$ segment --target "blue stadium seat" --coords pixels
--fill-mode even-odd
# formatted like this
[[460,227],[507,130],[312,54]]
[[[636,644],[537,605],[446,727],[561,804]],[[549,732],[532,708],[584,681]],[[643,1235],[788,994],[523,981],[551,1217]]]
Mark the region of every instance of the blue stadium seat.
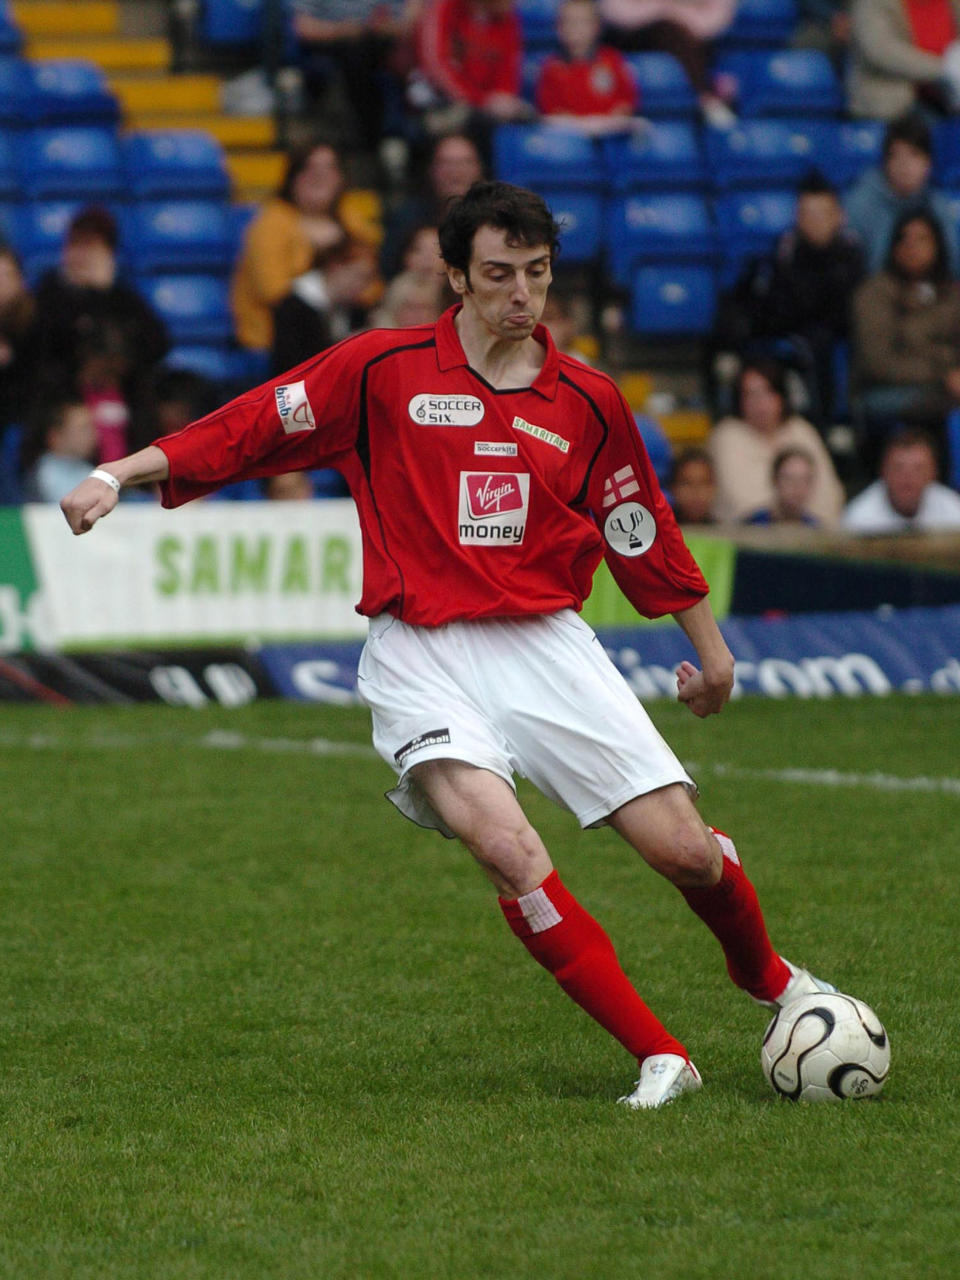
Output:
[[846,187],[855,182],[865,169],[881,162],[882,150],[886,127],[885,122],[863,120],[854,122],[840,122],[822,126],[827,130],[824,149],[817,157],[817,166],[827,178],[840,188]]
[[631,297],[630,319],[632,330],[641,334],[669,336],[700,336],[709,332],[713,323],[717,298],[716,282],[713,271],[707,266],[642,266],[634,273]]
[[934,134],[934,169],[938,184],[954,188],[960,187],[960,119],[954,117],[937,124]]
[[724,55],[717,61],[715,69],[732,76],[739,86],[738,109],[745,116],[772,115],[836,115],[844,108],[844,96],[841,83],[828,56],[819,50],[788,50],[773,51],[740,51]]
[[605,239],[608,274],[615,283],[627,285],[632,277],[632,267],[641,262],[659,262],[714,263],[718,247],[715,228],[705,199],[689,194],[660,195],[634,195],[612,201],[607,214]]
[[233,265],[235,244],[231,219],[224,204],[213,200],[169,200],[144,202],[131,206],[124,218],[124,236],[125,256],[136,274],[227,271]]
[[102,122],[115,123],[119,117],[119,106],[116,98],[110,90],[103,72],[95,63],[81,59],[60,59],[39,61],[28,65],[33,84],[30,108],[31,117],[36,123],[47,124],[63,123],[74,124]]
[[658,52],[627,54],[627,60],[640,90],[640,113],[647,117],[694,117],[698,108],[697,98],[684,68],[672,55]]
[[541,69],[548,55],[548,50],[539,49],[533,52],[526,50],[522,61],[521,80],[521,95],[532,103],[535,99],[535,92]]
[[229,304],[228,282],[223,276],[192,274],[145,277],[139,278],[136,284],[144,296],[165,321],[174,345],[211,344],[226,344],[232,336],[233,324]]
[[733,22],[720,39],[721,47],[777,47],[785,45],[789,40],[797,21],[798,11],[796,0],[739,0]]
[[114,130],[99,126],[41,128],[27,131],[24,135],[22,149],[23,182],[26,194],[33,198],[68,197],[100,199],[121,195],[124,189],[124,177],[120,150]]
[[215,45],[234,45],[257,43],[263,35],[266,10],[265,0],[202,0],[199,19],[199,36],[202,42]]
[[580,133],[550,126],[503,125],[496,129],[493,143],[494,171],[501,180],[540,190],[546,186],[552,189],[599,189],[604,181],[602,158],[598,145]]
[[544,190],[543,195],[555,218],[561,226],[559,265],[587,262],[597,257],[601,248],[601,232],[603,221],[602,198],[597,194],[565,191],[552,192]]
[[706,148],[715,187],[718,191],[751,186],[783,186],[797,184],[813,167],[819,167],[828,147],[831,122],[821,121],[764,119],[743,121],[730,130],[706,129]]
[[515,7],[519,15],[523,34],[524,47],[528,52],[549,49],[556,43],[556,11],[558,7],[558,0],[517,0]]
[[229,382],[234,376],[234,367],[233,352],[224,346],[196,345],[183,345],[175,347],[169,351],[163,362],[165,368],[194,373],[216,383]]
[[705,187],[708,175],[698,131],[690,122],[655,120],[640,132],[606,139],[603,145],[608,187],[615,192],[648,189],[683,189]]
[[0,203],[0,243],[9,244],[23,257],[25,237],[23,223],[23,206],[16,202],[10,203]]
[[9,0],[0,0],[0,53],[6,54],[19,52],[23,43],[23,38],[19,27],[16,22]]
[[721,197],[716,203],[717,224],[723,252],[723,283],[730,283],[747,258],[770,251],[780,234],[793,225],[796,206],[796,196],[794,191],[758,191]]
[[166,130],[146,130],[132,133],[124,140],[123,151],[129,191],[137,198],[154,199],[158,197],[223,197],[229,194],[230,182],[222,147],[212,135],[201,130],[170,129]]
[[22,193],[22,186],[20,170],[19,155],[16,139],[8,131],[0,131],[0,199],[7,200],[14,200],[19,198]]
[[26,124],[31,120],[33,111],[34,83],[30,65],[22,58],[11,56],[0,56],[0,125],[11,125]]

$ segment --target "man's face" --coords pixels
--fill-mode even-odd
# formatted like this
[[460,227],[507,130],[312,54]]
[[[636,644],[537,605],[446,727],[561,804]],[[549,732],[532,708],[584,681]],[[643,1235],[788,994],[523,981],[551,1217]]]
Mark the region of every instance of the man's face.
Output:
[[800,196],[797,208],[796,225],[802,236],[811,244],[819,248],[824,248],[832,242],[843,223],[844,217],[842,208],[836,197],[828,193],[808,193]]
[[913,196],[925,186],[930,176],[932,161],[929,155],[905,141],[896,140],[891,145],[883,167],[890,186],[897,195],[902,198]]
[[560,10],[557,21],[557,29],[560,42],[574,58],[584,58],[591,52],[600,34],[600,21],[592,4],[585,0],[569,0]]
[[887,454],[882,467],[882,478],[886,486],[890,502],[896,512],[906,518],[911,519],[916,515],[925,489],[936,480],[936,462],[929,448],[924,444],[917,443],[891,448]]
[[521,340],[530,336],[541,317],[552,276],[549,246],[531,246],[508,243],[506,231],[484,225],[475,233],[469,269],[469,279],[459,270],[450,267],[448,274],[452,288],[492,335],[505,340]]

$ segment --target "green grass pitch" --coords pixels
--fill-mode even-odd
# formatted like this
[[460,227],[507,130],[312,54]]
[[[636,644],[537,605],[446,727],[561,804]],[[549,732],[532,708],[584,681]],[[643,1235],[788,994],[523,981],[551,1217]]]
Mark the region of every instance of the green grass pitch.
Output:
[[790,1105],[772,1096],[758,1066],[766,1015],[727,983],[718,947],[671,887],[646,870],[610,832],[580,833],[572,820],[523,786],[520,792],[572,891],[603,921],[643,995],[690,1047],[706,1087],[659,1113],[633,1114],[613,1104],[635,1075],[628,1055],[567,1000],[510,935],[483,878],[460,847],[406,823],[380,798],[392,775],[369,753],[364,712],[264,702],[241,710],[2,708],[0,767],[3,783],[0,1086],[0,1277],[83,1280],[593,1280],[849,1280],[955,1276],[960,1192],[958,910],[960,843],[960,698],[899,698],[737,703],[707,723],[667,702],[653,716],[701,782],[703,815],[735,836],[780,950],[872,1004],[892,1036],[893,1072],[881,1100],[828,1106]]

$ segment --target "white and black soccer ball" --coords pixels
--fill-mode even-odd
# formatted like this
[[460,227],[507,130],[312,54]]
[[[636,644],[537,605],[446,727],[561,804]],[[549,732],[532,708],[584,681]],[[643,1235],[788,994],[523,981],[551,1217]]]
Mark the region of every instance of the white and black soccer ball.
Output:
[[884,1026],[868,1005],[844,993],[817,993],[800,997],[777,1011],[764,1034],[761,1057],[764,1074],[777,1094],[790,1100],[828,1101],[875,1096],[882,1090],[890,1066],[890,1045]]

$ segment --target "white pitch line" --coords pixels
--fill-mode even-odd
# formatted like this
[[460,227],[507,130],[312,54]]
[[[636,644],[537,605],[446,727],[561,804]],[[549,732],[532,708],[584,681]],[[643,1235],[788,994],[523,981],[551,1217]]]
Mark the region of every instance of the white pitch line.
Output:
[[[253,737],[231,730],[212,730],[198,737],[169,734],[97,734],[76,738],[50,733],[20,734],[0,731],[0,747],[33,750],[67,750],[79,748],[117,749],[122,750],[157,745],[224,751],[250,750],[272,754],[297,753],[318,756],[350,756],[371,759],[380,758],[371,745],[320,738],[302,739]],[[779,769],[759,769],[721,763],[706,764],[686,762],[686,766],[693,775],[712,774],[720,778],[739,780],[760,780],[777,783],[825,788],[850,787],[885,792],[912,792],[960,795],[960,777],[904,777],[878,772],[843,772],[833,769],[787,768]]]

